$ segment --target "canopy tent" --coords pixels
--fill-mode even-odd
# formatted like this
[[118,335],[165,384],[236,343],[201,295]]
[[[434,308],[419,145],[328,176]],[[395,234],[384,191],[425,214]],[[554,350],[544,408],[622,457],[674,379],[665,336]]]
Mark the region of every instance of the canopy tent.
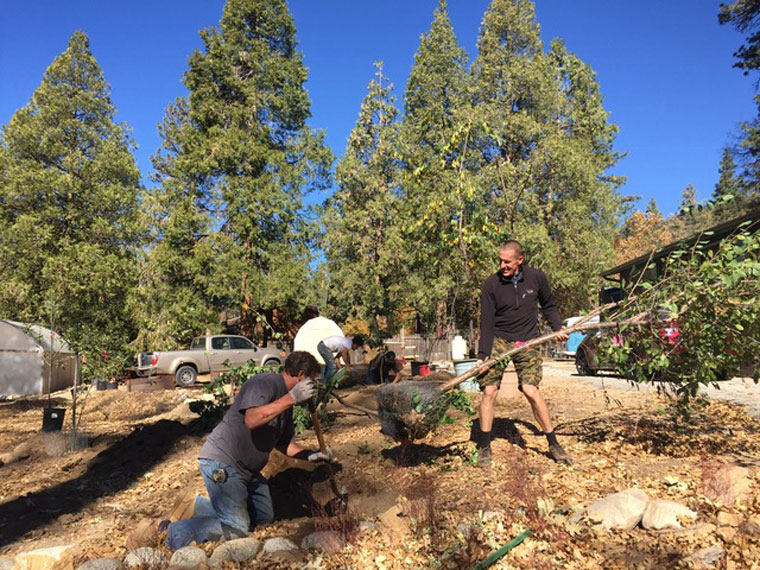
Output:
[[[8,320],[0,320],[0,395],[22,395],[43,394],[49,391],[57,391],[73,385],[76,371],[76,355],[66,341],[54,332],[44,327],[37,325],[20,323]],[[51,352],[52,354],[52,375],[51,372]]]

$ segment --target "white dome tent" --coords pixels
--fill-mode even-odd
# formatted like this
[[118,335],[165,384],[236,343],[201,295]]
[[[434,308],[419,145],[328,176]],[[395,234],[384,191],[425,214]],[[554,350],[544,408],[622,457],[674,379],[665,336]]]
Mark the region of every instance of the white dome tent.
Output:
[[[76,372],[76,355],[66,341],[54,332],[42,326],[15,322],[8,320],[0,320],[0,396],[42,395],[48,392],[48,387],[52,392],[73,386]],[[52,375],[50,365],[51,353],[53,362]]]
[[342,330],[333,320],[323,317],[317,317],[309,320],[299,329],[294,339],[294,351],[306,351],[312,354],[322,366],[324,364],[324,360],[318,352],[317,347],[318,343],[324,339],[331,336],[344,336]]

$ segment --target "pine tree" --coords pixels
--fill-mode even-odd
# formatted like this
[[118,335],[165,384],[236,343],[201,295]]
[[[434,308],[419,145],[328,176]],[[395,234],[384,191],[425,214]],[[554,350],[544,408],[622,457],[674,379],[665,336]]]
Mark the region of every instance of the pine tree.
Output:
[[[529,261],[548,272],[566,313],[587,306],[599,271],[611,260],[613,239],[621,201],[615,190],[621,180],[605,174],[620,157],[611,149],[617,129],[609,120],[593,71],[555,39],[548,53],[544,53],[532,3],[524,0],[493,0],[484,17],[478,44],[478,56],[472,68],[476,118],[472,121],[472,133],[479,158],[474,170],[476,195],[472,197],[468,223],[475,222],[482,230],[472,242],[473,258],[490,261],[499,241],[508,237],[521,240],[530,252]],[[496,269],[491,263],[478,268],[482,276]]]
[[[729,4],[720,4],[718,17],[721,24],[730,24],[740,32],[749,34],[744,45],[740,46],[734,54],[738,61],[733,66],[744,70],[745,75],[760,68],[760,33],[758,29],[760,22],[760,0],[735,0]],[[758,110],[758,114],[753,120],[745,122],[741,126],[743,138],[735,150],[735,155],[741,167],[739,174],[744,195],[745,206],[758,205],[760,201],[760,95],[755,95],[754,100]]]
[[719,179],[714,189],[712,199],[717,200],[729,196],[738,197],[740,190],[740,182],[736,174],[736,164],[734,160],[730,149],[726,146],[723,151],[719,169]]
[[[240,315],[240,327],[245,334],[270,333],[270,329],[260,327],[266,313],[277,307],[292,313],[299,312],[310,300],[304,292],[310,259],[309,241],[315,230],[304,215],[302,200],[306,192],[325,187],[332,158],[320,135],[311,131],[307,125],[310,103],[304,84],[308,74],[295,38],[295,25],[284,0],[227,0],[219,28],[201,31],[205,50],[192,54],[183,81],[189,91],[185,125],[174,133],[161,161],[166,172],[155,202],[170,205],[173,192],[186,196],[185,216],[175,215],[174,230],[191,241],[178,247],[168,242],[165,247],[177,258],[190,248],[197,254],[196,270],[204,268],[204,275],[179,276],[189,291],[200,286],[207,301],[205,308],[198,307],[198,320],[182,324],[182,329],[194,328],[198,332],[217,323],[207,321],[210,309],[224,307]],[[209,219],[197,219],[190,211],[200,203]],[[210,266],[203,259],[219,256]],[[147,271],[167,271],[154,265]]]
[[66,50],[52,62],[28,104],[17,111],[3,131],[0,143],[0,263],[4,270],[0,288],[0,310],[7,319],[47,323],[52,306],[55,328],[79,351],[117,353],[124,350],[134,331],[126,308],[126,297],[136,278],[135,254],[141,246],[142,228],[138,209],[139,175],[126,126],[114,123],[115,108],[109,96],[110,88],[91,52],[87,35],[77,30],[70,39]]
[[645,212],[647,216],[656,217],[662,218],[662,215],[657,205],[655,198],[651,198],[646,207]]
[[392,93],[393,86],[383,74],[383,63],[375,63],[377,70],[362,104],[356,124],[349,137],[346,151],[336,168],[337,189],[324,208],[323,220],[325,225],[324,246],[332,294],[330,301],[336,315],[343,320],[358,319],[367,323],[375,336],[381,337],[393,329],[393,320],[403,301],[399,285],[404,282],[403,245],[399,231],[398,198],[399,164],[396,148],[398,133],[397,111]]
[[440,0],[429,31],[422,36],[404,94],[405,108],[399,145],[403,163],[402,204],[402,218],[412,221],[405,228],[405,257],[409,264],[406,300],[416,311],[423,326],[429,330],[456,324],[456,315],[466,307],[458,278],[463,272],[463,261],[458,249],[450,247],[453,241],[451,222],[458,209],[457,193],[463,141],[458,133],[468,111],[467,90],[468,86],[466,53],[457,40],[448,15],[445,0]]

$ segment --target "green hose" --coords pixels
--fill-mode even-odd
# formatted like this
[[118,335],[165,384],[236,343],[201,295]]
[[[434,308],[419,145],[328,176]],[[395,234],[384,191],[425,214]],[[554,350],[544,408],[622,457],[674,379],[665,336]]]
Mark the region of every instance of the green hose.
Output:
[[532,534],[532,530],[526,530],[520,534],[504,546],[493,552],[485,559],[475,564],[472,570],[484,570],[492,565],[512,549],[520,544],[528,537]]

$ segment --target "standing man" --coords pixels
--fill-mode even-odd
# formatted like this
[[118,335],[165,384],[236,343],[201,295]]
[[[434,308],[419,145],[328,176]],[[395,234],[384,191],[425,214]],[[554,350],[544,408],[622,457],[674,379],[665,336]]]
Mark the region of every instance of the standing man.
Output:
[[364,338],[360,335],[355,335],[352,339],[342,336],[331,336],[324,339],[318,343],[317,348],[318,352],[325,362],[325,367],[323,375],[325,385],[327,385],[338,369],[338,365],[335,360],[342,360],[348,374],[350,374],[351,365],[350,350],[355,350],[364,345]]
[[293,407],[310,399],[315,392],[314,380],[320,373],[320,367],[315,357],[306,352],[297,351],[290,354],[285,361],[282,374],[268,373],[255,375],[245,382],[225,416],[208,437],[199,454],[200,471],[210,499],[196,498],[194,518],[168,524],[166,544],[173,551],[192,542],[201,543],[210,540],[228,539],[248,536],[251,525],[271,523],[274,513],[268,484],[261,472],[274,448],[291,457],[316,461],[332,459],[324,453],[306,450],[294,443]]
[[[538,336],[538,304],[554,332],[562,328],[561,317],[555,305],[546,275],[542,271],[524,265],[524,250],[518,241],[507,241],[498,250],[499,271],[486,279],[481,289],[481,322],[478,358],[483,361],[493,354],[498,355]],[[534,416],[547,438],[551,457],[557,462],[569,465],[573,462],[557,440],[546,403],[538,388],[542,378],[542,359],[536,350],[529,348],[512,356],[518,378],[519,388],[530,404]],[[507,362],[494,366],[479,378],[483,393],[479,409],[480,432],[476,435],[480,466],[490,466],[492,459],[491,446],[491,433],[494,415],[494,405]],[[561,335],[557,340],[566,340],[568,335]]]

